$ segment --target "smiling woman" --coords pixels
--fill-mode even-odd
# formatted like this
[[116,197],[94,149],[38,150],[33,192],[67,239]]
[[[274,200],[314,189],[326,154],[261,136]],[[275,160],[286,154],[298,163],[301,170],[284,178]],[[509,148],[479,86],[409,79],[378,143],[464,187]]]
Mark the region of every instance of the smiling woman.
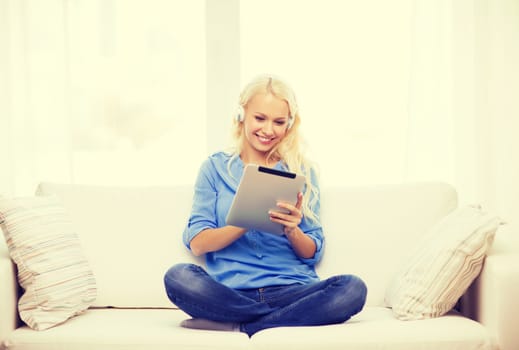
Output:
[[[299,116],[293,91],[284,81],[272,76],[259,76],[245,86],[239,98],[239,112],[235,119],[234,132],[237,147],[230,153],[218,152],[208,157],[202,164],[195,184],[192,210],[183,236],[185,244],[194,255],[205,255],[207,263],[203,266],[182,263],[174,265],[167,271],[164,279],[167,295],[174,304],[194,318],[182,322],[183,327],[202,329],[240,331],[250,336],[263,329],[275,327],[304,325],[309,326],[342,323],[362,310],[365,302],[367,290],[363,281],[354,275],[339,275],[320,280],[314,268],[324,253],[324,237],[320,219],[320,199],[318,178],[315,170],[299,148]],[[273,235],[269,228],[249,229],[228,224],[226,218],[246,167],[250,163],[270,167],[273,171],[297,173],[305,177],[305,188],[298,194],[296,203],[279,201],[276,207],[262,213],[260,207],[250,208],[282,227],[282,235]]]

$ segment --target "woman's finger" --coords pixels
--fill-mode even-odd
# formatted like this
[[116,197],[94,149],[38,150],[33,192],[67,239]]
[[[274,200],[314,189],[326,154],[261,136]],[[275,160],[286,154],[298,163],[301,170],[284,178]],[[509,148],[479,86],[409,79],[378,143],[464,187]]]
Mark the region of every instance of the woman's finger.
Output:
[[303,198],[303,194],[300,192],[298,192],[296,205],[294,206],[299,210],[300,210],[302,206]]

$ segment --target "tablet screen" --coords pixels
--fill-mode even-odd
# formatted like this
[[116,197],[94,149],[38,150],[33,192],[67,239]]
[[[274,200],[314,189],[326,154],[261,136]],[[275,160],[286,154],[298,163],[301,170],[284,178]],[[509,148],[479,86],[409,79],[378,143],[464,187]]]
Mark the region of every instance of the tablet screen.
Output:
[[226,219],[226,224],[280,235],[284,234],[284,229],[283,225],[270,221],[268,210],[282,210],[275,205],[278,201],[282,201],[294,204],[297,202],[297,194],[302,191],[305,181],[305,177],[297,174],[260,166],[252,164],[248,164],[245,168],[242,178],[238,187],[230,209]]

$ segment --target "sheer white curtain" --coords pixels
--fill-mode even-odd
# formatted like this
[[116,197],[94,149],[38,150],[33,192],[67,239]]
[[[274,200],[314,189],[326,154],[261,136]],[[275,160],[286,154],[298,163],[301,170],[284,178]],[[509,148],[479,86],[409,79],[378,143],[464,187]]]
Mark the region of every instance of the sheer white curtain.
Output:
[[258,73],[271,72],[285,77],[293,86],[298,96],[310,156],[320,164],[323,183],[370,184],[427,180],[451,182],[459,190],[462,203],[481,203],[511,221],[519,216],[519,163],[517,159],[519,120],[519,3],[515,0],[375,0],[355,1],[333,0],[266,0],[176,1],[0,0],[0,194],[30,194],[41,180],[113,184],[166,184],[193,181],[200,162],[208,153],[228,146],[229,128],[240,86]]
[[205,4],[204,0],[188,1],[170,1],[166,0],[136,1],[113,0],[99,1],[77,0],[0,0],[0,129],[1,149],[0,193],[15,194],[31,194],[39,181],[54,181],[122,185],[140,184],[155,185],[193,182],[199,162],[206,155],[205,104],[206,81],[205,32]]
[[412,6],[410,1],[385,1],[379,0],[357,1],[327,0],[322,1],[274,0],[259,1],[245,1],[241,3],[241,36],[242,80],[246,80],[258,72],[272,72],[286,78],[292,84],[297,95],[302,117],[302,128],[307,140],[310,155],[320,165],[322,182],[355,184],[399,182],[404,175],[410,65],[411,16]]
[[413,19],[413,32],[409,105],[409,122],[406,178],[410,180],[441,179],[456,185],[463,203],[482,203],[487,209],[494,210],[514,226],[519,214],[519,163],[517,155],[519,139],[514,135],[519,128],[519,105],[516,100],[519,95],[519,2],[512,0],[484,1],[418,1],[414,3]]
[[[21,1],[0,1],[0,162],[0,193],[24,193],[28,187],[34,190],[36,179],[51,178],[61,181],[69,181],[71,176],[70,159],[71,154],[67,98],[66,43],[63,29],[65,25],[65,17],[63,5],[60,1],[33,2]],[[45,17],[42,13],[51,14]]]
[[313,158],[320,164],[323,182],[355,185],[428,180],[450,182],[459,190],[461,203],[480,203],[506,217],[519,217],[519,162],[517,158],[519,139],[513,135],[519,128],[519,107],[516,101],[519,93],[519,2],[512,0],[478,1],[470,0],[408,0],[390,1],[378,0],[356,1],[325,0],[321,1],[284,1],[265,0],[241,2],[242,81],[259,72],[274,72],[286,77],[294,86],[302,109],[303,127]]

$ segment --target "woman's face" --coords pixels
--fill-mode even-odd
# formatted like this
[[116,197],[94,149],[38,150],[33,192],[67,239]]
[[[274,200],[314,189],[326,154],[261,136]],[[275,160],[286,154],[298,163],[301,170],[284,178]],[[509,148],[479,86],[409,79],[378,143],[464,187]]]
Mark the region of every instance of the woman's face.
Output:
[[286,134],[289,118],[289,107],[287,102],[268,93],[260,93],[253,96],[249,101],[245,108],[244,129],[245,137],[244,152],[251,152],[248,156],[261,155],[266,155],[275,145],[279,143]]

